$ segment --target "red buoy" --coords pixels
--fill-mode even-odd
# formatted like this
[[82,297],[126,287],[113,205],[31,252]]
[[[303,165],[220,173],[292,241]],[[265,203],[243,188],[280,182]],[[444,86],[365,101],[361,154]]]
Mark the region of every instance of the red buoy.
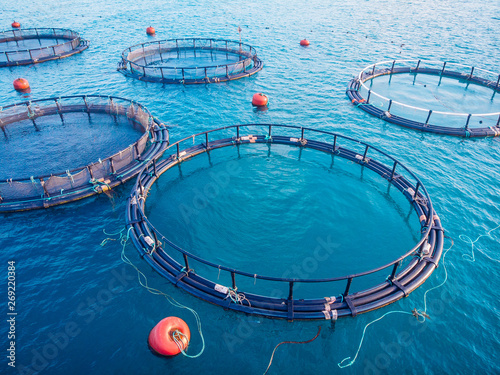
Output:
[[149,26],[146,30],[146,33],[149,35],[155,35],[155,30],[154,28],[150,26],[150,28]]
[[266,106],[268,103],[268,98],[265,94],[261,93],[257,93],[253,95],[252,101],[252,105],[257,106]]
[[10,25],[14,28],[20,28],[21,26],[19,22],[15,21]]
[[190,331],[188,326],[182,319],[175,317],[167,317],[160,321],[150,332],[148,340],[150,346],[157,354],[168,356],[174,356],[180,353],[182,348],[183,352],[187,349],[190,339]]
[[14,79],[13,84],[15,90],[20,91],[26,90],[30,88],[29,83],[26,79],[23,78],[19,78],[15,80]]
[[310,42],[306,39],[304,39],[300,41],[300,45],[303,46],[309,46],[310,44]]

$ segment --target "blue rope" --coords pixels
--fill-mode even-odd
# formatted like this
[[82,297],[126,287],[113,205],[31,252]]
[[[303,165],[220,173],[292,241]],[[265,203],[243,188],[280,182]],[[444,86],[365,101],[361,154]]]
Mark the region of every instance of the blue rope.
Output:
[[[499,228],[500,228],[500,224],[494,228],[490,230],[485,234],[481,235],[476,238],[476,240],[472,241],[472,239],[466,235],[462,234],[459,237],[462,241],[470,244],[471,246],[471,255],[467,254],[463,254],[462,257],[470,262],[475,262],[475,257],[474,252],[475,244],[480,238],[484,237],[488,237],[492,239],[494,239],[491,235],[491,233]],[[477,249],[477,250],[491,260],[500,263],[500,260],[491,257],[479,249]]]

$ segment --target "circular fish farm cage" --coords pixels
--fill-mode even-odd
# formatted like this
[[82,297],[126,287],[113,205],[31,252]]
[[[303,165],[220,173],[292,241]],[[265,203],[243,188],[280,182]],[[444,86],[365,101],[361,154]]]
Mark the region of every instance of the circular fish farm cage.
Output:
[[[64,128],[71,119],[78,124],[97,122],[97,126],[106,119],[110,122],[122,121],[126,126],[133,127],[141,137],[134,136],[135,141],[126,148],[119,151],[113,150],[111,156],[96,159],[93,163],[76,168],[35,176],[29,176],[21,178],[10,178],[11,176],[0,176],[0,212],[20,211],[51,207],[105,192],[135,176],[148,161],[161,155],[168,145],[168,131],[165,126],[151,116],[148,110],[140,104],[130,100],[116,97],[93,95],[82,95],[36,100],[10,105],[0,108],[0,125],[6,144],[17,137],[21,137],[29,128],[39,136],[47,126],[51,129]],[[56,154],[44,155],[39,162],[39,167],[48,164],[50,159],[64,158],[59,149]],[[5,155],[4,173],[15,173],[11,166],[16,160],[9,160],[10,155]],[[21,151],[23,156],[34,157],[27,147]],[[20,168],[25,175],[27,160],[21,160]],[[45,149],[49,147],[45,140],[36,144]],[[72,137],[66,133],[60,142],[68,142],[65,137]],[[75,160],[81,163],[81,155],[77,154]],[[97,138],[102,135],[100,129]],[[79,138],[73,143],[78,144]],[[48,143],[53,141],[50,137]]]
[[127,75],[142,80],[151,82],[174,83],[192,84],[225,82],[251,76],[262,69],[263,63],[257,56],[256,50],[251,46],[240,42],[216,39],[187,38],[183,39],[173,39],[147,42],[133,46],[123,51],[121,61],[118,65],[118,70]]
[[[464,137],[493,137],[500,136],[500,111],[495,107],[494,112],[482,113],[465,112],[449,106],[439,106],[442,110],[437,110],[433,108],[424,108],[414,103],[403,103],[403,99],[391,98],[379,94],[370,86],[377,77],[388,76],[389,85],[393,76],[407,74],[412,78],[412,88],[416,87],[416,80],[424,75],[435,77],[435,87],[439,87],[444,79],[450,79],[462,85],[464,94],[474,85],[490,89],[492,97],[482,97],[491,105],[487,108],[493,107],[495,96],[500,90],[500,74],[474,67],[448,62],[417,60],[390,60],[376,63],[365,68],[353,79],[349,83],[346,93],[353,104],[370,114],[391,123],[409,128],[427,132]],[[469,105],[473,104],[474,100],[464,100],[462,95],[461,100]],[[438,101],[438,95],[433,94]],[[420,85],[424,87],[429,85]]]
[[[171,154],[166,153],[162,158],[155,158],[146,164],[137,179],[126,206],[126,225],[128,233],[140,255],[160,274],[175,285],[195,296],[224,308],[265,317],[286,319],[290,321],[322,319],[335,320],[339,317],[353,316],[385,306],[407,296],[424,282],[437,267],[443,250],[444,232],[439,219],[432,206],[431,199],[421,181],[406,167],[382,151],[363,142],[333,133],[304,127],[268,124],[250,124],[225,127],[193,135],[168,146]],[[313,273],[310,278],[298,278],[276,277],[238,269],[208,260],[195,254],[192,249],[184,249],[165,236],[151,223],[145,212],[147,199],[154,184],[163,173],[204,153],[213,154],[214,150],[226,147],[256,147],[257,143],[272,147],[298,147],[300,151],[310,150],[330,155],[332,160],[340,157],[354,167],[358,165],[361,170],[368,169],[373,172],[373,178],[381,182],[384,189],[397,188],[395,194],[408,204],[419,218],[418,233],[410,249],[403,249],[395,259],[378,267],[355,273],[318,278]],[[319,289],[328,292],[322,295],[311,295],[307,298],[296,297],[298,288],[304,287],[313,286],[308,289],[317,294]],[[369,278],[368,287],[353,291],[364,276]],[[263,291],[261,284],[271,285],[272,294]],[[172,205],[179,202],[173,197],[168,198]],[[196,143],[195,139],[201,139],[201,143]]]
[[0,33],[0,67],[34,64],[52,60],[61,59],[79,53],[88,48],[89,42],[81,38],[77,32],[68,29],[50,28],[33,28],[31,29],[24,29],[4,31]]

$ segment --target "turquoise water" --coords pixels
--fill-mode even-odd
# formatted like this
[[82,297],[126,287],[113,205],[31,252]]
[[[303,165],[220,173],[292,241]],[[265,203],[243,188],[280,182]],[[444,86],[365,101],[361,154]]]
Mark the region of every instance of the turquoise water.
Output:
[[[337,363],[356,352],[364,325],[388,311],[422,308],[424,290],[443,281],[444,269],[442,265],[423,286],[406,299],[376,312],[337,321],[334,331],[328,323],[274,321],[228,312],[182,293],[150,269],[129,244],[125,252],[146,274],[150,283],[199,311],[206,341],[205,353],[195,360],[182,357],[167,359],[152,356],[145,343],[150,329],[165,316],[174,315],[184,318],[193,330],[190,353],[196,353],[202,346],[191,314],[140,288],[133,270],[120,261],[121,246],[114,240],[102,247],[103,229],[113,233],[124,226],[124,201],[130,192],[131,183],[116,189],[112,198],[102,196],[49,210],[2,215],[0,240],[2,265],[6,276],[8,259],[17,261],[17,280],[16,371],[8,367],[4,357],[1,373],[29,373],[34,369],[47,374],[151,374],[203,372],[209,374],[231,373],[246,374],[264,373],[274,346],[284,340],[306,340],[314,336],[320,324],[323,328],[320,337],[309,345],[283,345],[277,350],[270,373],[308,374],[324,372],[346,374],[419,373],[498,373],[499,341],[499,296],[496,284],[498,264],[477,251],[474,264],[461,257],[472,249],[458,238],[463,233],[474,239],[500,223],[498,183],[499,139],[469,140],[418,133],[380,121],[352,106],[345,96],[346,83],[369,63],[394,58],[449,60],[497,71],[500,60],[494,49],[500,44],[497,0],[458,4],[447,1],[413,1],[390,4],[380,1],[360,2],[349,0],[332,6],[320,1],[259,3],[209,2],[110,2],[70,1],[57,7],[38,0],[27,5],[3,1],[0,22],[7,30],[15,18],[25,27],[69,27],[91,41],[90,49],[69,58],[28,67],[2,68],[0,75],[0,107],[25,99],[88,93],[128,97],[142,103],[171,128],[171,140],[227,124],[258,122],[284,123],[334,131],[372,143],[396,157],[417,173],[427,188],[448,235],[456,241],[446,258],[449,280],[445,286],[428,294],[428,312],[432,319],[420,326],[406,315],[394,314],[370,326],[356,364],[344,370],[338,369]],[[237,28],[241,25],[243,41],[255,47],[265,64],[263,70],[251,77],[228,83],[194,86],[167,86],[130,79],[115,71],[123,49],[146,40],[145,27],[155,26],[158,40],[176,37],[213,37],[238,40]],[[476,242],[477,249],[498,260],[500,231]],[[268,112],[253,111],[250,100],[255,92],[264,92],[271,98]],[[291,159],[279,163],[288,172],[293,165],[327,178],[327,170]],[[11,81],[21,76],[31,81],[32,93],[22,95],[13,90]],[[353,181],[361,189],[359,170],[352,169],[351,176],[335,175],[344,184]],[[383,213],[398,212],[381,193],[376,201]],[[374,233],[360,231],[348,214],[351,221],[349,233],[357,231],[362,238]],[[412,227],[400,225],[401,236],[412,239]],[[6,323],[0,324],[0,336],[4,344],[8,328]],[[303,37],[312,42],[308,49],[298,46]],[[389,238],[393,251],[398,239]]]
[[430,110],[457,113],[473,113],[484,114],[497,112],[500,107],[500,95],[493,95],[494,91],[490,88],[485,87],[462,80],[455,79],[433,75],[423,74],[398,74],[391,76],[382,76],[370,81],[368,86],[375,92],[381,95],[406,104],[417,106]]
[[208,66],[212,66],[233,63],[240,60],[240,56],[237,54],[230,54],[204,51],[202,50],[196,50],[196,53],[192,50],[186,50],[179,53],[175,52],[162,53],[162,59],[161,61],[158,55],[158,60],[148,65],[156,65],[165,67],[186,68],[192,68]]
[[0,139],[0,176],[5,179],[16,178],[27,178],[31,176],[40,176],[72,170],[98,161],[125,149],[139,139],[142,134],[126,116],[112,116],[105,114],[89,114],[81,112],[64,114],[63,119],[58,115],[43,116],[36,119],[36,127],[31,120],[20,121],[8,126]]
[[[362,272],[387,264],[412,248],[419,238],[420,224],[407,199],[396,188],[388,189],[388,182],[369,170],[363,171],[354,163],[316,151],[281,145],[248,145],[215,150],[208,155],[198,157],[166,172],[152,190],[147,201],[147,215],[152,224],[164,235],[176,244],[214,263],[232,267],[254,274],[293,278],[325,278]],[[345,288],[345,282],[314,285],[299,284],[295,294],[296,298],[308,298],[342,294]],[[279,288],[284,296],[287,285],[259,281],[254,285],[254,280],[238,278],[239,289],[267,295]],[[388,271],[354,280],[353,290],[366,289],[385,279]],[[217,280],[217,269],[208,269],[198,263],[191,265],[199,274]],[[219,282],[230,285],[229,275],[222,274]],[[315,249],[322,244],[330,244],[325,254]],[[172,254],[182,263],[182,256]]]

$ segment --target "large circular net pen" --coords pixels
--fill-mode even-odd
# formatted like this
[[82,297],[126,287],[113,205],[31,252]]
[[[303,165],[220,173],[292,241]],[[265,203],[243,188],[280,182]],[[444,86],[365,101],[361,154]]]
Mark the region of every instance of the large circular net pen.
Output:
[[[419,74],[439,76],[438,87],[443,77],[454,79],[464,84],[464,94],[471,83],[477,85],[491,89],[491,97],[485,99],[492,102],[496,94],[500,92],[500,74],[470,66],[447,62],[419,60],[390,60],[376,63],[365,68],[353,79],[349,82],[346,93],[352,103],[367,113],[391,123],[422,131],[434,133],[465,137],[493,137],[500,136],[500,110],[488,113],[475,113],[458,111],[453,108],[443,111],[420,107],[412,103],[403,103],[406,98],[390,98],[377,93],[369,87],[369,82],[381,76],[389,75],[389,84],[392,75],[407,73],[413,76],[414,81]],[[464,104],[474,104],[469,102]]]
[[[382,307],[408,295],[424,282],[436,268],[442,254],[444,233],[440,220],[434,211],[429,195],[419,179],[401,163],[383,152],[365,143],[333,133],[295,126],[261,124],[232,126],[200,133],[171,144],[168,148],[173,154],[149,162],[139,175],[127,202],[126,213],[126,224],[129,235],[141,256],[158,272],[177,286],[195,296],[228,309],[263,316],[290,320],[335,319],[339,317],[352,316]],[[145,215],[145,206],[149,190],[161,174],[197,155],[227,146],[248,147],[257,143],[286,145],[292,147],[308,148],[330,154],[335,158],[342,158],[375,172],[375,176],[387,180],[388,190],[392,186],[402,193],[419,217],[421,232],[418,242],[410,249],[403,249],[402,255],[387,264],[355,274],[333,275],[328,278],[287,278],[256,274],[250,270],[239,270],[229,266],[208,261],[177,245],[160,233]],[[294,291],[306,282],[327,291],[328,295],[311,295],[308,299],[294,298]],[[352,283],[367,275],[375,284],[368,289],[353,291]],[[277,297],[275,293],[259,293],[259,283],[273,283],[272,291],[281,290],[281,296]],[[221,285],[223,279],[227,280],[227,285]],[[218,277],[207,277],[207,272]],[[194,139],[201,139],[201,143],[196,143]],[[258,292],[249,292],[247,287]],[[264,258],[257,262],[266,262]],[[249,130],[250,125],[255,132]]]
[[89,42],[81,38],[77,32],[68,29],[48,28],[34,28],[30,29],[24,29],[4,31],[0,33],[0,67],[32,64],[64,58],[79,53],[88,48]]
[[193,38],[154,41],[135,45],[123,51],[122,59],[118,65],[118,70],[127,75],[141,80],[153,82],[194,84],[199,83],[215,83],[238,79],[252,75],[262,69],[263,63],[257,56],[257,52],[252,46],[239,42],[226,40]]
[[[111,121],[121,119],[139,131],[140,136],[133,144],[109,156],[105,155],[91,164],[48,174],[18,178],[9,178],[9,176],[0,176],[0,212],[18,211],[42,208],[62,204],[105,192],[137,175],[147,162],[163,153],[168,144],[168,131],[165,126],[151,116],[148,110],[140,104],[130,100],[121,98],[95,95],[82,95],[36,100],[7,106],[0,109],[0,128],[7,142],[12,139],[12,134],[17,134],[16,125],[22,128],[31,125],[38,132],[43,131],[38,123],[46,118],[52,124],[54,116],[60,117],[60,127],[65,127],[65,121],[78,114],[79,119],[88,117],[88,122],[92,122],[91,116],[109,116]],[[58,152],[50,156],[57,159]]]

